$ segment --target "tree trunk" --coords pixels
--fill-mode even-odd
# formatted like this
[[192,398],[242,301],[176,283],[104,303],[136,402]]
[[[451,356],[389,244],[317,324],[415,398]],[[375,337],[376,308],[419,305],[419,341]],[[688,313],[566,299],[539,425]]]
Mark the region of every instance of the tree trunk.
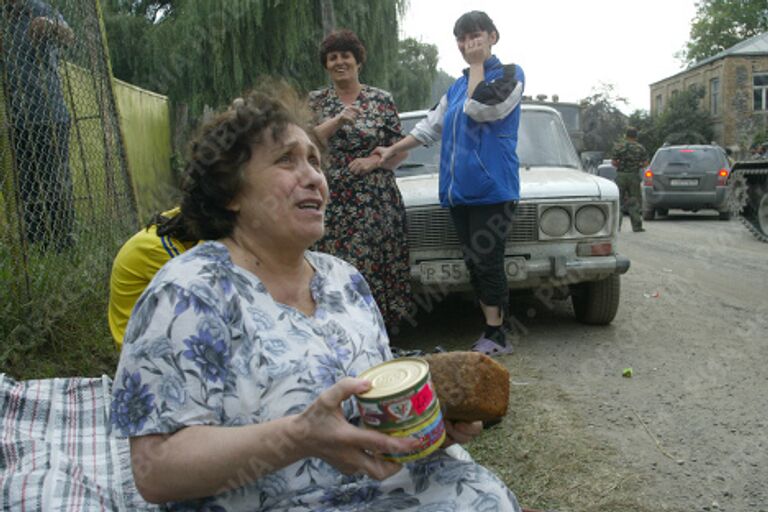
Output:
[[324,35],[326,36],[332,31],[336,28],[335,14],[333,4],[333,0],[320,0],[321,9],[321,13],[322,27]]

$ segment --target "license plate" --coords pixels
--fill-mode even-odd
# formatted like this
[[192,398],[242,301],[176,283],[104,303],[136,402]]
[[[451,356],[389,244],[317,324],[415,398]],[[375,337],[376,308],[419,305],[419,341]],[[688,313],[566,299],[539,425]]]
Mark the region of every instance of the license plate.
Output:
[[[432,261],[420,263],[420,268],[421,282],[427,284],[460,284],[469,282],[469,277],[467,269],[463,261],[451,260],[453,261]],[[524,280],[527,276],[525,259],[520,257],[509,257],[505,259],[505,270],[508,280]]]
[[672,186],[694,186],[698,185],[698,179],[671,179],[670,182]]

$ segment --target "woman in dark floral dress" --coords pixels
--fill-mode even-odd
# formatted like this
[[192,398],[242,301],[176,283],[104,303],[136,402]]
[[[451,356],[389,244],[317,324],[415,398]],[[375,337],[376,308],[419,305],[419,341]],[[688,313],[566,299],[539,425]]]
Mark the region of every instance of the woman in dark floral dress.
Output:
[[393,144],[403,137],[396,107],[389,92],[359,83],[359,70],[365,59],[365,49],[353,31],[341,30],[330,34],[322,43],[320,57],[333,83],[331,87],[311,92],[309,102],[318,123],[316,134],[328,145],[330,156],[327,171],[331,200],[326,212],[326,234],[315,248],[345,260],[359,269],[369,284],[390,333],[410,310],[410,275],[406,231],[405,208],[392,170],[402,159],[380,167],[379,157],[370,155],[377,146]]

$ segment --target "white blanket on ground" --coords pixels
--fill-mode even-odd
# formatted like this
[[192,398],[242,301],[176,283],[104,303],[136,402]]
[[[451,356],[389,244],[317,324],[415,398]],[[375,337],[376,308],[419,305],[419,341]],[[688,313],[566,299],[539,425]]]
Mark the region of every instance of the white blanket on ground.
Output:
[[39,380],[16,381],[0,372],[0,392],[3,398],[0,413],[0,501],[4,510],[49,511],[156,511],[158,507],[145,503],[136,490],[131,472],[128,441],[109,435],[109,415],[111,379],[105,375],[100,378],[62,378]]

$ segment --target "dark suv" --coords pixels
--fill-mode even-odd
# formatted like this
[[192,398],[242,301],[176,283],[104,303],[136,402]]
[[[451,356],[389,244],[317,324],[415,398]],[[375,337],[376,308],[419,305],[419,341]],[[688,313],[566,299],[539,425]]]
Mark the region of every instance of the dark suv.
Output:
[[731,217],[726,202],[727,189],[726,182],[730,171],[728,161],[724,150],[718,146],[710,145],[689,145],[685,146],[665,146],[657,150],[648,169],[643,173],[642,194],[642,211],[644,220],[653,220],[656,212],[665,216],[671,207],[695,212],[701,209],[713,209],[718,211],[721,220],[727,220]]

